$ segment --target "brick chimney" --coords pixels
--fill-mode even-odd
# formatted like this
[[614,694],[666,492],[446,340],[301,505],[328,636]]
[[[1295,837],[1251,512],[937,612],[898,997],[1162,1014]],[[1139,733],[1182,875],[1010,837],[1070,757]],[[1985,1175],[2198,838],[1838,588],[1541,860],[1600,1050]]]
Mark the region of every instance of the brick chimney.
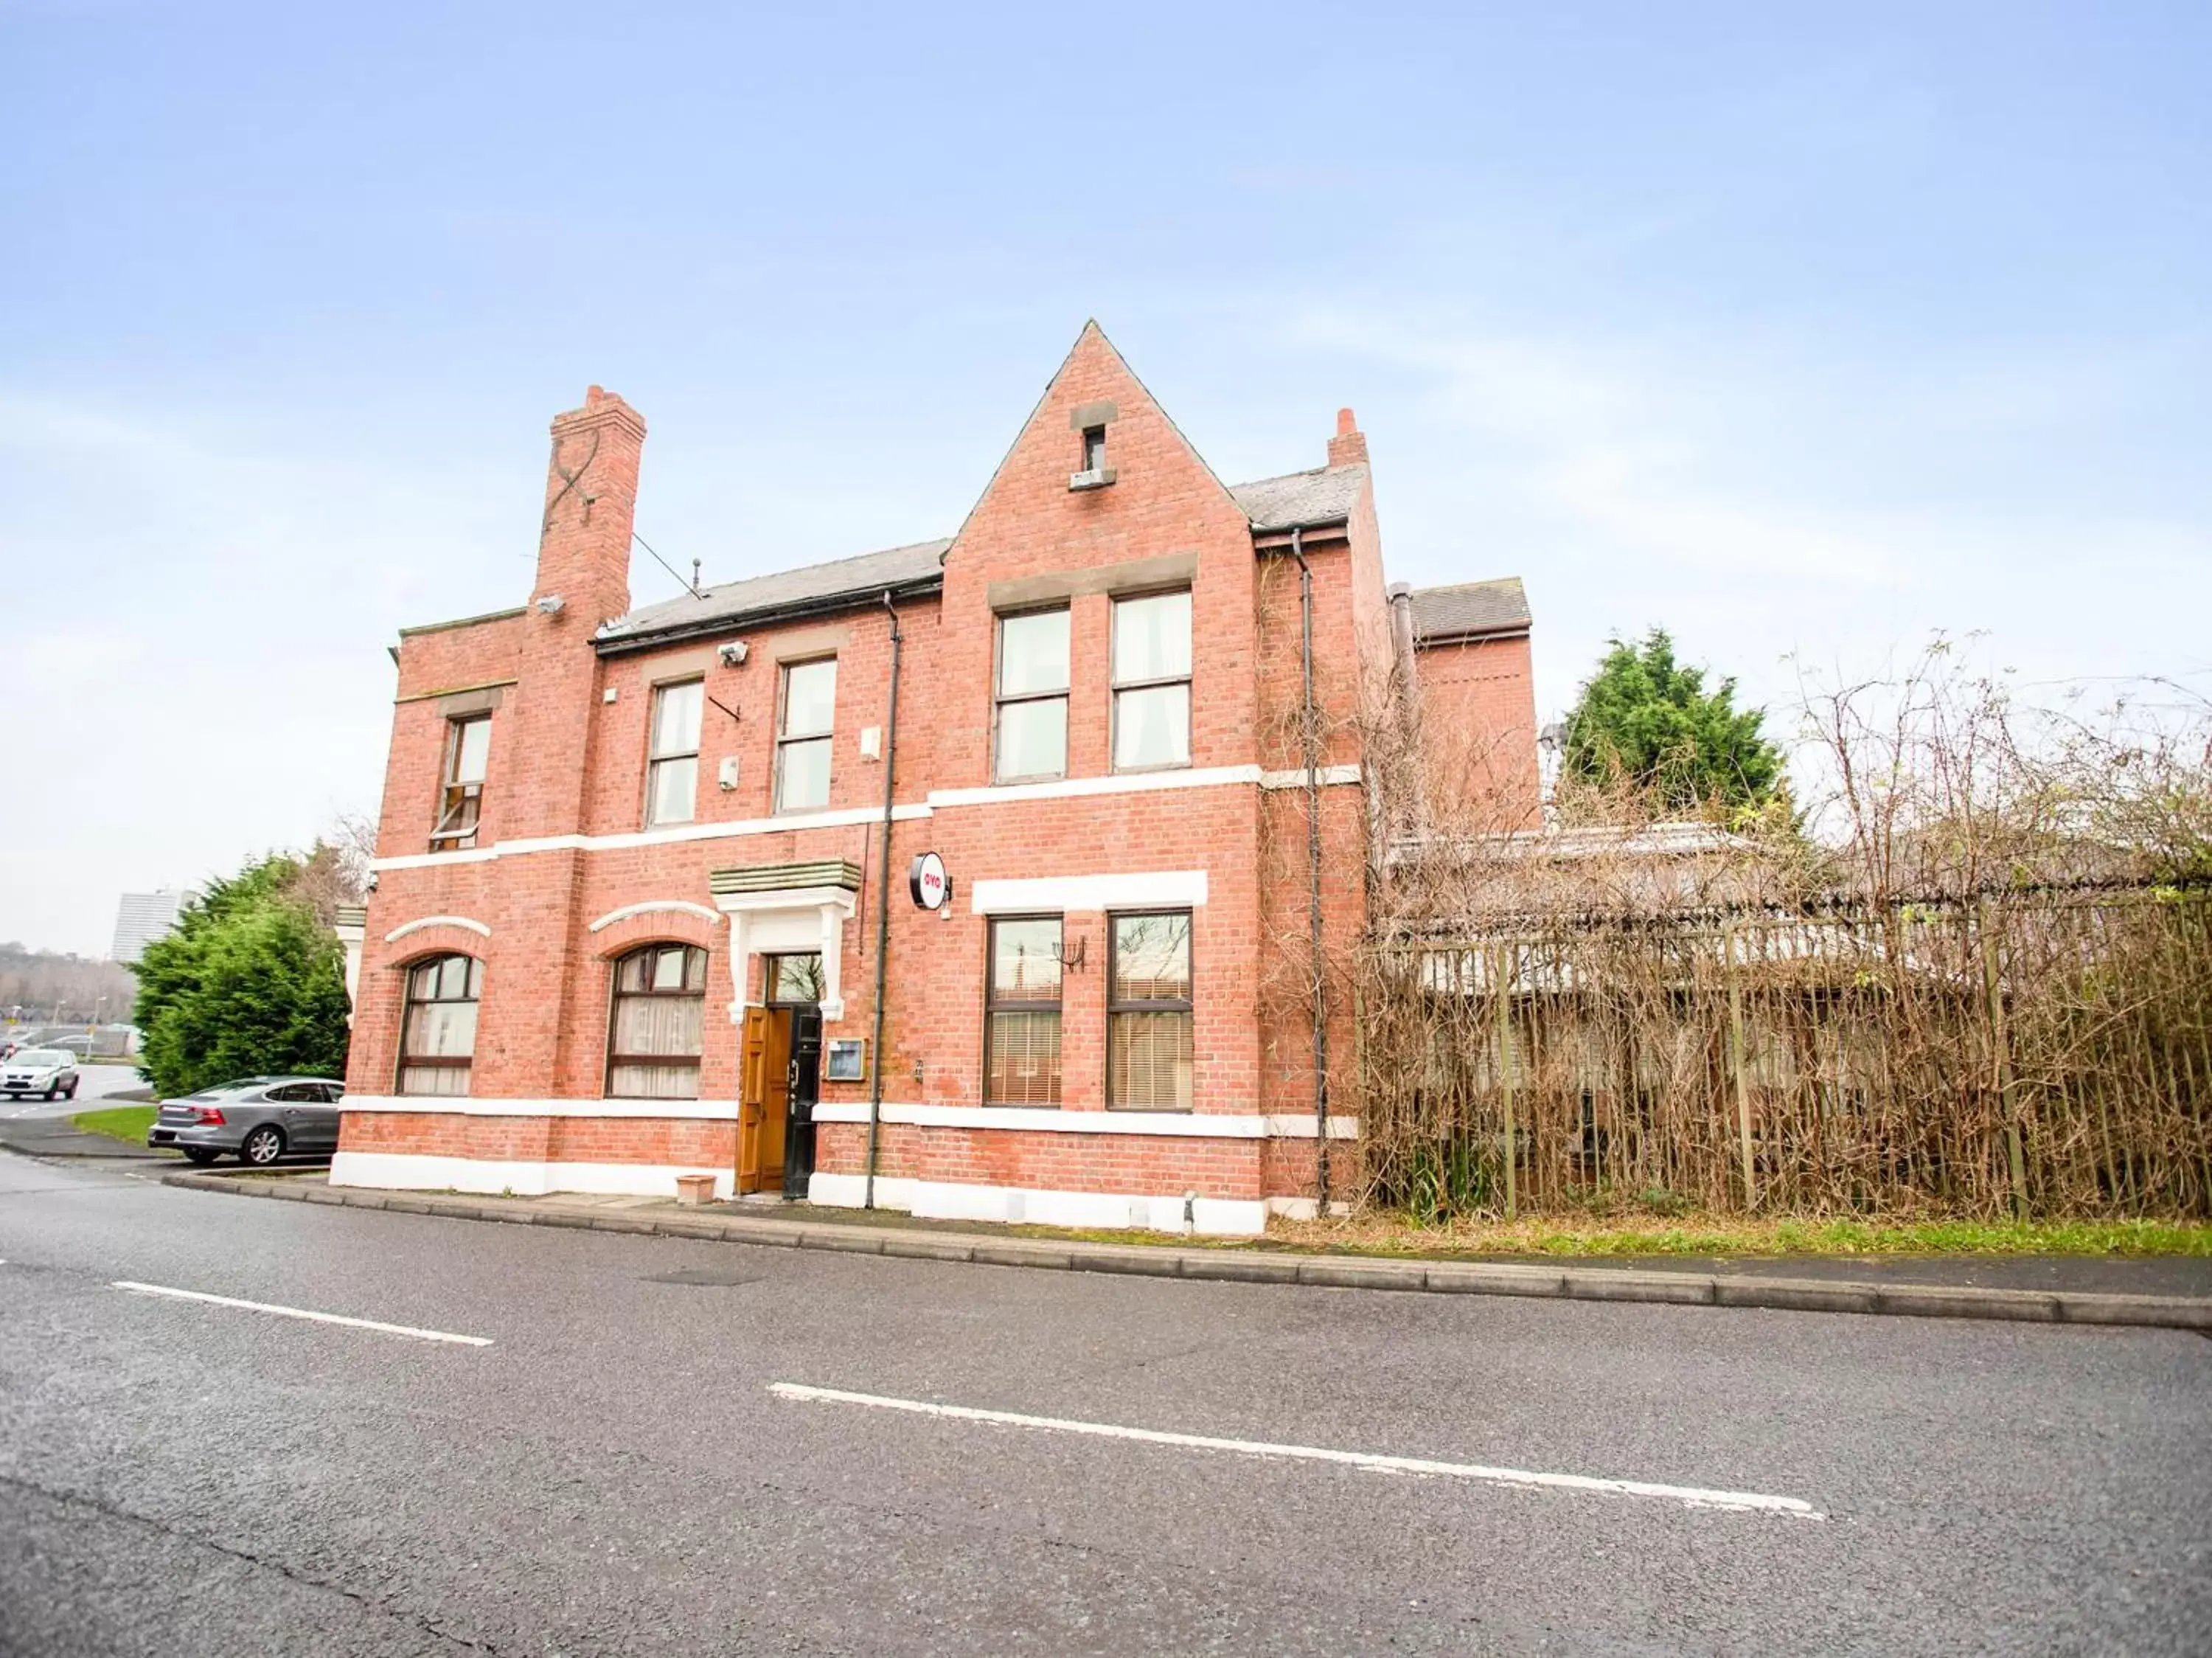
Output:
[[1369,459],[1365,436],[1357,428],[1353,410],[1347,407],[1338,411],[1335,433],[1328,444],[1328,464],[1331,468],[1364,462]]
[[552,450],[549,463],[533,606],[541,607],[556,595],[562,603],[552,614],[586,637],[602,622],[627,613],[629,607],[628,577],[645,422],[622,398],[590,386],[583,406],[557,416],[551,424]]

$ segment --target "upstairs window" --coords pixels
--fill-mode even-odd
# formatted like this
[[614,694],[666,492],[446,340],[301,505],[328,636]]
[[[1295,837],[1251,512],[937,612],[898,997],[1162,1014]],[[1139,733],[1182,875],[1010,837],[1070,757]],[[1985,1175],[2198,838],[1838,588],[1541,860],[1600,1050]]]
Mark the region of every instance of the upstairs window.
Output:
[[1093,473],[1103,471],[1106,464],[1106,429],[1103,424],[1085,429],[1082,435],[1082,471]]
[[1191,593],[1186,591],[1118,600],[1113,607],[1114,765],[1116,771],[1134,771],[1189,765],[1191,758],[1190,733],[1192,651]]
[[1108,1105],[1111,1108],[1186,1112],[1193,1107],[1194,1017],[1190,911],[1113,916],[1110,925],[1108,1001]]
[[687,823],[696,815],[697,774],[703,701],[703,680],[696,680],[660,686],[654,690],[650,736],[646,820],[647,826]]
[[408,1095],[465,1096],[469,1090],[483,975],[482,961],[459,954],[431,958],[408,969],[397,1092]]
[[1059,778],[1066,774],[1070,651],[1070,614],[1066,608],[1000,617],[996,690],[994,780]]
[[994,919],[989,929],[989,960],[987,969],[984,1097],[986,1105],[1058,1106],[1061,1101],[1062,919],[1054,917]]
[[465,850],[476,847],[491,731],[491,715],[483,713],[451,720],[447,723],[440,810],[429,842],[431,851]]
[[611,1098],[692,1099],[698,1097],[708,956],[700,948],[678,944],[653,944],[630,953],[617,962],[608,1047],[607,1096]]
[[787,812],[821,808],[829,805],[834,719],[836,661],[830,658],[787,665],[784,672],[775,762],[775,805],[778,811]]

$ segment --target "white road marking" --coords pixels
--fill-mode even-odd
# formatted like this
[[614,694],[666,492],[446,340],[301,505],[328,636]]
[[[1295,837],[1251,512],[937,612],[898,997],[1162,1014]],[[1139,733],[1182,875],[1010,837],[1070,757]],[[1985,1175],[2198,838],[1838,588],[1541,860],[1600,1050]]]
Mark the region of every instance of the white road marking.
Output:
[[846,1404],[945,1418],[1276,1459],[1324,1462],[1376,1472],[1455,1478],[1520,1487],[1563,1490],[1607,1496],[1644,1497],[1679,1502],[1692,1507],[1776,1514],[1820,1521],[1826,1516],[1803,1501],[1790,1497],[1689,1487],[1650,1482],[1541,1472],[1158,1430],[895,1398],[785,1382],[769,1384],[771,1393],[792,1400]]
[[490,1338],[425,1329],[131,1281],[113,1281],[111,1286],[130,1293],[190,1301],[435,1342],[479,1347],[493,1345]]

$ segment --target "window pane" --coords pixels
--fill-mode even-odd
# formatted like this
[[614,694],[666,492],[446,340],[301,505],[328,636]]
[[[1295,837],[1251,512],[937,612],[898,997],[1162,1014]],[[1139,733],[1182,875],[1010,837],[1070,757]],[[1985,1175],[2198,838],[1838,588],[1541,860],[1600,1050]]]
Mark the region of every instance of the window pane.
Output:
[[608,1091],[611,1097],[641,1099],[690,1099],[697,1097],[699,1071],[696,1064],[618,1064],[611,1068]]
[[1188,999],[1191,994],[1190,948],[1191,918],[1188,912],[1116,917],[1114,921],[1113,979],[1109,999],[1118,1002],[1152,1000]]
[[653,957],[652,990],[660,991],[676,991],[684,989],[686,949],[678,947],[659,950]]
[[432,961],[417,967],[413,971],[409,995],[410,1000],[427,1001],[435,997],[441,961]]
[[779,747],[777,807],[783,811],[826,807],[830,797],[830,740],[826,738],[804,741],[788,742]]
[[782,735],[806,735],[828,733],[833,728],[836,661],[833,659],[793,665],[787,670]]
[[1113,649],[1115,680],[1117,684],[1189,675],[1191,669],[1191,594],[1185,592],[1118,601],[1115,607]]
[[992,928],[992,999],[995,1001],[1058,1001],[1061,996],[1062,972],[1060,958],[1063,923],[1057,918],[995,922]]
[[771,1002],[801,1003],[817,1001],[821,998],[823,985],[822,958],[818,954],[797,954],[770,957],[768,997]]
[[694,756],[653,762],[649,783],[648,822],[654,825],[679,824],[693,820],[696,795],[697,758]]
[[470,1066],[404,1066],[400,1076],[400,1093],[410,1095],[465,1096],[468,1092],[471,1073]]
[[1005,696],[1067,690],[1069,684],[1069,611],[1062,610],[1006,617],[1000,622],[1000,694]]
[[1189,764],[1189,686],[1172,685],[1115,692],[1115,765],[1119,770]]
[[1187,1012],[1141,1012],[1111,1015],[1109,1022],[1109,1102],[1116,1106],[1140,1109],[1188,1110],[1192,1106],[1193,1015]]
[[472,1056],[477,1009],[473,1002],[422,1003],[410,1009],[403,1049],[404,1056],[411,1058],[467,1058]]
[[471,958],[469,965],[469,972],[466,996],[472,1000],[482,999],[483,964],[480,960]]
[[1060,1100],[1060,1015],[1055,1011],[993,1013],[987,1025],[986,1101],[1001,1105],[1057,1106]]
[[617,1004],[611,1040],[613,1052],[626,1058],[646,1056],[696,1058],[702,1052],[704,997],[680,995],[620,997]]
[[999,734],[996,774],[1000,779],[1063,776],[1066,771],[1067,701],[1062,697],[1001,704],[999,710]]
[[696,753],[698,749],[703,699],[703,682],[696,680],[659,687],[655,694],[652,753],[656,756]]
[[453,782],[459,783],[481,783],[485,778],[491,725],[489,718],[477,718],[459,722],[456,737]]
[[467,994],[467,985],[471,958],[457,955],[445,957],[440,965],[436,995],[440,1000],[456,1001],[465,999]]

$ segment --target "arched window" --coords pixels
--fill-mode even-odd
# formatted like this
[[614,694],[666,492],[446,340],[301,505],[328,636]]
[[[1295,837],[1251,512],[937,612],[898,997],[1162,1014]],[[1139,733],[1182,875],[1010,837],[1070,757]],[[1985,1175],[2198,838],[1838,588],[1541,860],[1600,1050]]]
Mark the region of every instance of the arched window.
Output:
[[408,969],[398,1089],[403,1094],[461,1096],[468,1094],[483,965],[474,958],[457,954],[428,959]]
[[617,963],[609,1039],[606,1094],[611,1098],[687,1099],[698,1097],[707,967],[706,951],[689,945],[660,943],[647,945],[621,958]]

